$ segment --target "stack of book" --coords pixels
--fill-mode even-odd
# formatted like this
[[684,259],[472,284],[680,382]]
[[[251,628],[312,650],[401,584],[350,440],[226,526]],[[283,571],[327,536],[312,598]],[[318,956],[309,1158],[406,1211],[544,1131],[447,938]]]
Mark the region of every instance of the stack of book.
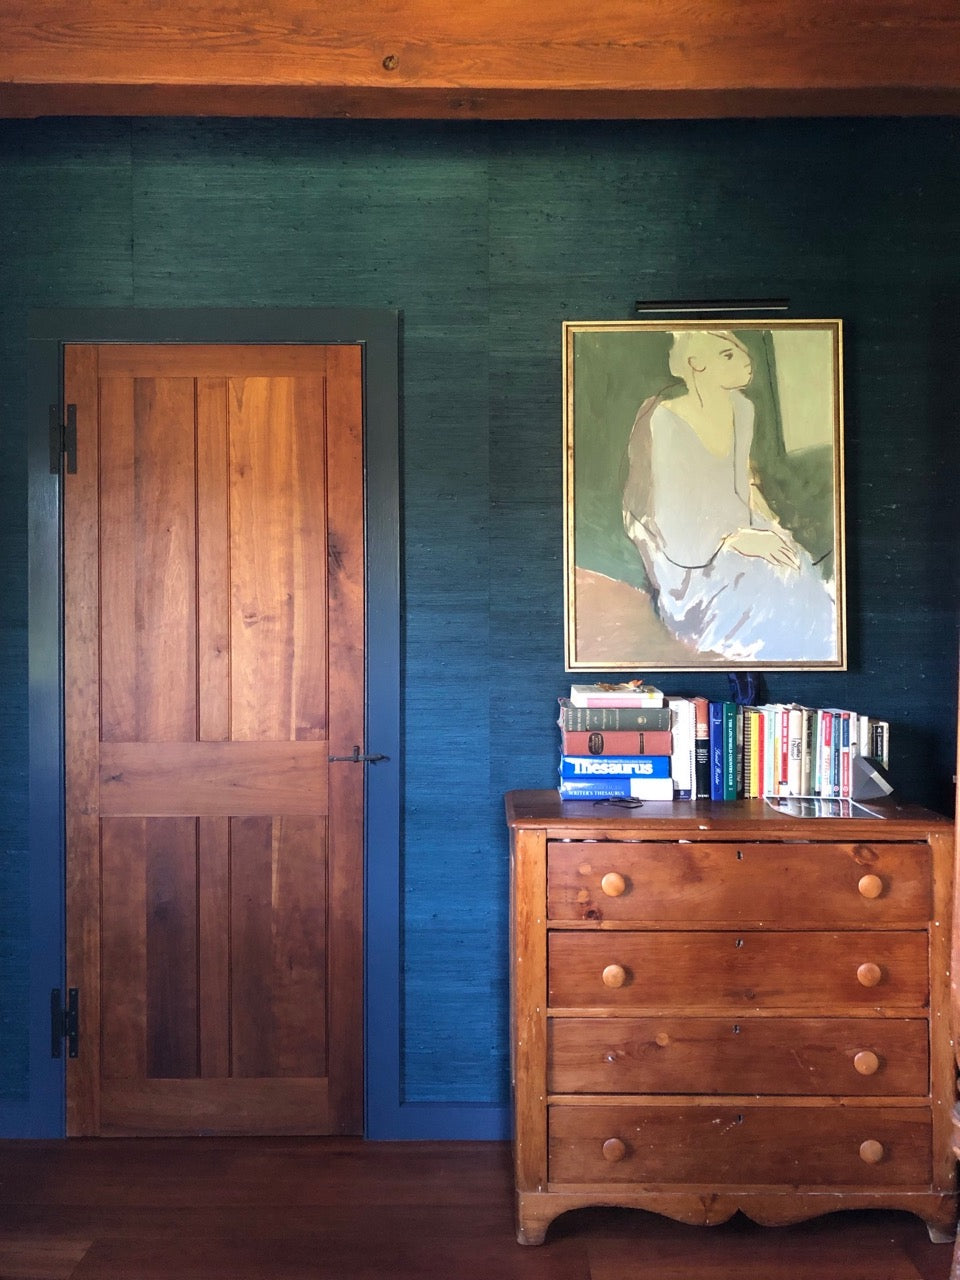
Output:
[[563,799],[720,800],[775,797],[851,798],[854,793],[856,756],[863,755],[887,769],[889,762],[889,722],[855,712],[836,708],[813,708],[794,703],[746,706],[730,701],[712,701],[704,697],[667,697],[658,689],[640,680],[622,684],[573,684],[568,698],[560,698],[561,762],[559,792]]
[[639,680],[621,684],[572,684],[569,698],[560,698],[561,758],[559,792],[562,799],[608,799],[673,800],[674,794],[671,760],[674,739],[670,706],[660,690]]

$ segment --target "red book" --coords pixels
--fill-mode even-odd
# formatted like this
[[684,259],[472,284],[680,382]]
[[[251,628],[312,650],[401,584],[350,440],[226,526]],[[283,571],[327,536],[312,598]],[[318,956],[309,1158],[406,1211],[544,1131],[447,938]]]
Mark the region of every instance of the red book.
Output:
[[789,794],[788,782],[789,774],[789,706],[781,706],[780,711],[780,749],[779,772],[777,783],[777,792],[781,795]]
[[598,756],[619,755],[670,755],[672,748],[672,733],[668,730],[633,730],[591,731],[561,730],[562,754],[567,755],[594,755]]

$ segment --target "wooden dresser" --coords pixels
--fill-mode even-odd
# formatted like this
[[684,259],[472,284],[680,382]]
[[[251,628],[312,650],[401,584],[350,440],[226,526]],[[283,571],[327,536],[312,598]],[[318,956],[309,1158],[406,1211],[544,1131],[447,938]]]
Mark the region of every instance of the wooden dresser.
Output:
[[842,1208],[892,1207],[920,1215],[937,1239],[952,1233],[956,1217],[955,1162],[951,1148],[954,1066],[948,995],[954,841],[951,822],[922,809],[885,804],[883,820],[786,818],[764,802],[648,804],[638,809],[560,800],[554,791],[521,791],[506,796],[511,845],[512,1052],[518,1240],[540,1244],[551,1221],[566,1209],[599,1204],[639,1207],[691,1223],[720,1223],[739,1209],[759,1224],[785,1224]]

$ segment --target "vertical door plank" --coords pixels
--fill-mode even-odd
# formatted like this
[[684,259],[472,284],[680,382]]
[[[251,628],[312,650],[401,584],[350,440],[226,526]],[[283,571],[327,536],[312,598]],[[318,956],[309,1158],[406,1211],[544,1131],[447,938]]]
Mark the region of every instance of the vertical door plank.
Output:
[[93,346],[68,346],[64,354],[64,379],[68,399],[77,404],[77,471],[63,482],[64,523],[69,535],[64,538],[63,592],[64,606],[65,814],[67,930],[67,982],[82,989],[84,1034],[83,1053],[67,1062],[67,1131],[72,1134],[89,1136],[100,1129],[100,865],[98,805],[99,777],[99,656],[98,601],[100,593],[98,544],[98,349]]
[[147,1024],[147,1078],[194,1079],[199,1073],[197,955],[197,824],[195,819],[153,818],[146,823],[145,872]]
[[143,1079],[147,1073],[147,964],[145,930],[146,900],[147,819],[130,817],[103,820],[101,826],[102,900],[102,981],[101,985],[102,1041],[107,1050],[103,1055],[103,1079]]
[[272,885],[271,880],[272,822],[266,817],[248,817],[230,821],[231,881],[231,1016],[232,1074],[238,1077],[256,1077],[273,1074],[272,1047],[272,1011],[270,1005],[270,959],[272,936]]
[[289,499],[289,536],[293,550],[293,572],[301,594],[289,641],[293,644],[294,663],[291,720],[295,739],[303,741],[325,740],[329,734],[328,575],[327,509],[329,478],[327,451],[327,397],[329,385],[325,372],[328,352],[324,352],[317,375],[299,377],[293,384],[293,411],[291,425],[297,462]]
[[196,973],[197,969],[196,870],[196,822],[192,819],[115,818],[102,821],[103,909],[103,1033],[110,1052],[105,1056],[104,1077],[117,1079],[192,1078],[198,1074]]
[[304,378],[296,393],[291,378],[247,378],[230,380],[232,651],[232,720],[234,740],[317,740],[326,735],[325,550],[324,522],[323,391],[321,378]]
[[101,609],[104,640],[102,736],[106,741],[193,740],[196,736],[195,459],[194,386],[192,378],[161,379],[102,379],[101,396],[101,557],[103,588]]
[[[374,753],[378,744],[365,741],[364,707],[363,422],[361,347],[353,344],[328,348],[327,409],[327,501],[329,664],[337,679],[330,681],[328,708],[332,755],[349,755],[355,743]],[[341,1133],[363,1130],[363,1043],[353,1029],[363,1024],[362,919],[362,871],[355,851],[362,849],[364,767],[342,762],[331,764],[328,829],[330,834],[329,896],[330,989],[338,994],[332,1003],[329,1030],[331,1044],[336,1045],[336,1068],[330,1078],[331,1109]]]
[[204,818],[198,820],[199,994],[200,1075],[205,1078],[224,1078],[231,1074],[230,1023],[231,1013],[229,909],[230,893],[230,822],[226,817]]
[[228,478],[227,379],[201,379],[197,381],[197,571],[198,661],[199,688],[198,733],[200,741],[225,741],[230,739],[230,563],[228,538],[230,523]]
[[100,438],[99,442],[100,578],[101,702],[99,712],[101,738],[106,741],[136,740],[137,712],[137,686],[132,674],[136,664],[137,644],[135,567],[128,560],[135,528],[136,439],[132,379],[100,378],[99,391]]
[[279,1076],[321,1078],[328,1074],[326,981],[327,975],[327,929],[325,821],[317,818],[285,817],[272,822],[272,885],[275,919],[280,926],[274,932],[271,959],[275,1073]]
[[241,1077],[323,1077],[327,1068],[325,976],[326,960],[326,883],[322,820],[305,818],[237,819],[231,825],[232,868],[233,1024],[234,1075]]

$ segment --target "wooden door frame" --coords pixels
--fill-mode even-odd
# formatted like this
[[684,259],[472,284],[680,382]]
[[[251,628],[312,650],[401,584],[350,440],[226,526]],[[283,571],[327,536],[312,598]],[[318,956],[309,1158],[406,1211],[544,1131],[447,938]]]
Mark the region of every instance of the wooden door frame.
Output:
[[363,346],[366,576],[367,617],[366,654],[366,750],[389,758],[366,768],[364,831],[365,977],[365,1132],[370,1138],[412,1137],[402,1104],[400,787],[402,774],[400,718],[400,652],[399,314],[396,310],[356,308],[255,309],[79,309],[32,312],[29,336],[30,417],[29,484],[29,819],[32,902],[30,1071],[33,1106],[15,1136],[62,1136],[65,1131],[63,1060],[50,1057],[50,991],[64,986],[65,911],[63,781],[63,629],[61,602],[62,524],[60,477],[50,470],[49,404],[62,404],[62,349],[68,343],[356,343]]

